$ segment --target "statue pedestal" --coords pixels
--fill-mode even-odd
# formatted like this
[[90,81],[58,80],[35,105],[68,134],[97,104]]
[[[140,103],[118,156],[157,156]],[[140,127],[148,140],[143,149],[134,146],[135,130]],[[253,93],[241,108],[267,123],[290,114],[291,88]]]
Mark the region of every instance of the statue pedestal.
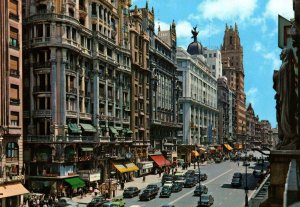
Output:
[[300,164],[300,150],[275,150],[271,151],[269,159],[270,163],[270,184],[268,192],[268,199],[259,206],[264,207],[282,207],[283,205],[283,197],[286,180],[287,174],[289,167],[290,162],[292,159],[296,159],[298,164],[299,162]]

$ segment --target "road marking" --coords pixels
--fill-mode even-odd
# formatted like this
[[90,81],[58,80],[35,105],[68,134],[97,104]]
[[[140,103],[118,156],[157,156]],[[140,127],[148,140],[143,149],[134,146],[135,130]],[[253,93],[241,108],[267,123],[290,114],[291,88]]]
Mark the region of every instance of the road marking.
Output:
[[253,193],[252,191],[248,198],[248,201],[250,201],[253,195],[256,191],[257,190],[253,190]]
[[[205,185],[210,183],[216,180],[226,174],[233,170],[234,169],[231,169],[223,173],[211,180],[207,182],[206,182],[202,184],[206,184]],[[173,201],[168,204],[173,204],[185,197],[190,194],[194,192],[193,191],[189,191],[191,192],[188,192],[174,200],[175,201]]]

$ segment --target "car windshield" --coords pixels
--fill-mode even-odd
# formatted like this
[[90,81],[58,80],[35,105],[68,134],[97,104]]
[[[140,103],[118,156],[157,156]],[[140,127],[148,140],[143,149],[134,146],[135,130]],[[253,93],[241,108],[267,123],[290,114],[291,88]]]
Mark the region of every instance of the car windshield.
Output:
[[239,173],[234,173],[234,176],[232,177],[240,177],[242,175]]
[[135,191],[137,189],[134,187],[129,187],[124,190],[126,191]]
[[204,195],[202,196],[201,197],[201,201],[207,202],[208,200],[209,202],[209,196]]
[[142,192],[145,193],[146,193],[146,194],[151,192],[152,191],[146,189]]
[[239,182],[239,178],[234,178],[233,177],[232,182]]

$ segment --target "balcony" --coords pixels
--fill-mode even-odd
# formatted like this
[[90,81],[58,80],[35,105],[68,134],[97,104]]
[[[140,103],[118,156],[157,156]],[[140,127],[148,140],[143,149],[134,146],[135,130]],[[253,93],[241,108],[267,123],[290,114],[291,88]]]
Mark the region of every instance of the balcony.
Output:
[[76,118],[77,116],[77,112],[72,110],[67,110],[67,116]]
[[33,87],[33,91],[34,93],[43,92],[51,92],[50,86],[43,86],[39,85],[41,86],[35,86]]
[[29,135],[25,137],[24,142],[27,143],[48,143],[52,142],[51,136],[49,135]]
[[10,105],[20,106],[18,105],[20,105],[20,99],[16,99],[10,98]]
[[110,137],[108,136],[99,136],[98,142],[99,141],[101,143],[109,143],[110,141]]
[[67,93],[75,95],[77,95],[77,88],[69,88],[69,90],[67,90]]
[[33,69],[49,68],[51,68],[51,62],[40,62],[42,63],[38,62],[37,63],[33,63]]
[[51,115],[51,110],[49,109],[37,109],[39,110],[35,110],[34,113],[34,117],[37,118],[41,118],[50,117]]
[[130,118],[123,118],[123,123],[125,124],[129,124],[130,122]]
[[82,119],[86,119],[90,120],[92,117],[93,116],[89,113],[86,113],[80,112],[80,118]]
[[10,76],[15,78],[19,78],[20,76],[20,72],[17,70],[10,69]]

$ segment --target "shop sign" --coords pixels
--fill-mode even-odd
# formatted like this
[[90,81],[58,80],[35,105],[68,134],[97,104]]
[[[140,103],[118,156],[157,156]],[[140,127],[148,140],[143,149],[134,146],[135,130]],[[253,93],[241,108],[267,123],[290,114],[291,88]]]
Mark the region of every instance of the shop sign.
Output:
[[92,173],[94,174],[90,174],[89,179],[90,183],[91,182],[100,180],[100,173]]
[[153,167],[153,163],[147,163],[143,165],[142,169],[148,169]]

